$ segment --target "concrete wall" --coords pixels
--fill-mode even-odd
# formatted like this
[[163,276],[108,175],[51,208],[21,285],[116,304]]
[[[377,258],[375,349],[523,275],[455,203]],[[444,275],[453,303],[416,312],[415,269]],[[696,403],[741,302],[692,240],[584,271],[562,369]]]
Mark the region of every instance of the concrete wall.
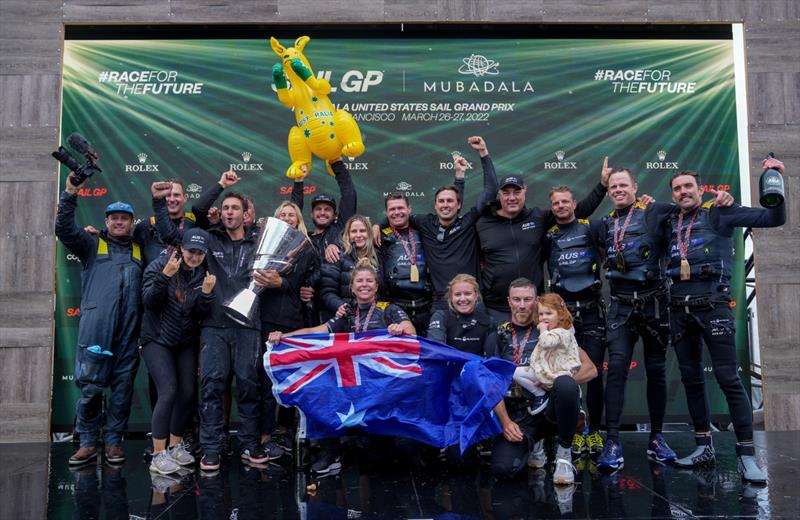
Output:
[[[55,235],[53,228],[57,195],[56,164],[49,156],[58,141],[61,60],[64,24],[290,23],[381,22],[448,22],[547,23],[570,22],[613,23],[683,23],[744,22],[746,29],[751,156],[758,159],[769,149],[786,163],[790,219],[781,229],[756,232],[758,298],[767,428],[774,429],[800,429],[800,323],[800,227],[800,34],[800,3],[795,0],[389,0],[312,1],[306,0],[0,0],[0,441],[44,441],[48,439],[52,369]],[[756,159],[750,166],[754,190],[760,170]]]

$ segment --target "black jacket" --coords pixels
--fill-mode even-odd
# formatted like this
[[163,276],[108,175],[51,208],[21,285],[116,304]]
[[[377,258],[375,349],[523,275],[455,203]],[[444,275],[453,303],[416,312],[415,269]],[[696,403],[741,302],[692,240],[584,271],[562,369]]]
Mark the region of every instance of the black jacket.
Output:
[[[162,272],[169,258],[163,256],[158,258],[147,267],[143,276],[142,296],[144,307],[144,314],[141,333],[142,343],[153,341],[168,347],[179,347],[196,343],[199,337],[199,324],[210,312],[215,300],[215,290],[207,295],[202,292],[203,280],[207,271],[204,265],[192,270],[179,269],[177,273],[170,277]],[[181,294],[182,302],[178,299],[177,294]]]
[[[326,310],[331,313],[335,313],[338,308],[344,303],[350,303],[353,296],[350,287],[352,272],[357,262],[354,251],[349,254],[341,253],[340,258],[336,263],[324,263],[321,270],[320,291],[321,299]],[[383,277],[382,270],[379,265],[377,268],[379,286],[383,286]]]
[[279,325],[282,330],[294,330],[304,327],[304,304],[299,298],[299,288],[313,286],[319,275],[319,260],[313,248],[308,246],[294,265],[290,272],[282,274],[282,285],[277,288],[264,288],[260,295],[260,318],[262,323],[269,323]]
[[[525,277],[534,282],[540,294],[543,293],[543,268],[546,232],[555,222],[552,212],[534,207],[524,207],[518,215],[511,219],[498,215],[499,203],[486,207],[476,226],[485,263],[481,279],[481,290],[486,306],[492,309],[509,312],[507,298],[509,284],[516,278]],[[607,189],[599,182],[592,192],[583,200],[578,203],[575,213],[577,218],[586,218],[600,205]]]
[[[198,226],[207,230],[210,237],[206,261],[209,271],[217,277],[215,291],[217,299],[209,314],[203,322],[203,326],[218,327],[254,328],[260,330],[259,308],[253,310],[254,321],[248,326],[243,326],[231,319],[225,314],[222,305],[232,299],[242,290],[247,288],[252,278],[251,269],[258,238],[258,226],[245,227],[244,239],[234,242],[223,228],[215,226],[208,228],[207,213],[224,189],[216,182],[211,189],[204,192],[193,207]],[[173,243],[181,233],[169,219],[162,218],[164,212],[156,212],[156,226],[159,233],[166,242]],[[258,306],[259,298],[254,305]]]
[[[145,266],[148,265],[165,253],[168,247],[175,244],[164,241],[158,232],[155,225],[155,214],[162,210],[166,214],[166,218],[169,218],[165,199],[153,199],[152,203],[154,211],[154,215],[147,219],[142,220],[136,225],[133,231],[133,240],[141,245]],[[195,218],[193,213],[185,212],[182,218],[172,219],[173,224],[181,231],[194,227],[195,223]]]
[[[313,222],[308,236],[315,247],[320,257],[320,261],[324,263],[324,252],[328,245],[337,244],[341,249],[340,238],[346,221],[357,212],[357,193],[352,178],[343,161],[337,161],[331,164],[340,193],[340,197],[336,220],[326,229],[320,233],[313,233]],[[294,183],[291,200],[303,210],[303,183]]]

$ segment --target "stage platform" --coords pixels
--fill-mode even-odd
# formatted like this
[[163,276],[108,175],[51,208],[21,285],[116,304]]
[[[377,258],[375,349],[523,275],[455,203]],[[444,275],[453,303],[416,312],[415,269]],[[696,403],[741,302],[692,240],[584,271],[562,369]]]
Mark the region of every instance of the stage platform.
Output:
[[[433,458],[418,460],[398,452],[359,455],[351,451],[339,476],[312,480],[295,470],[290,461],[258,469],[243,465],[238,459],[229,460],[216,476],[202,476],[192,471],[177,482],[162,482],[167,493],[154,492],[148,467],[142,457],[145,440],[127,440],[125,448],[128,461],[118,469],[98,463],[78,470],[70,470],[66,461],[74,448],[70,442],[50,444],[0,444],[0,518],[18,519],[169,518],[175,519],[414,518],[480,518],[495,519],[518,518],[800,518],[800,432],[756,432],[760,458],[769,473],[769,484],[760,488],[742,484],[736,469],[733,434],[715,433],[718,461],[715,468],[687,472],[647,461],[645,454],[646,433],[623,433],[626,466],[613,476],[602,475],[590,464],[584,464],[575,488],[560,489],[552,485],[552,470],[528,470],[522,478],[509,482],[491,482],[484,467],[462,472],[447,471]],[[680,455],[690,450],[693,441],[689,433],[673,433],[666,437]]]

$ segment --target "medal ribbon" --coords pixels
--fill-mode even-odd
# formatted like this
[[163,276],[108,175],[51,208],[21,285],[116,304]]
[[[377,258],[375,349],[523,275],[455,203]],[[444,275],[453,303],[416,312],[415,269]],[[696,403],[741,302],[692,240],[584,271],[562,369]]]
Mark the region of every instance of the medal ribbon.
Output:
[[355,316],[355,332],[366,332],[368,329],[369,322],[374,311],[376,307],[376,302],[373,302],[371,305],[363,323],[363,327],[359,331],[360,313],[360,306],[356,303]]
[[690,244],[689,240],[692,228],[699,212],[699,209],[693,215],[687,227],[683,238],[681,235],[681,231],[683,223],[684,214],[683,212],[679,213],[677,228],[677,243],[681,258],[685,260],[687,258],[688,248]]
[[413,239],[411,228],[409,226],[408,231],[408,241],[410,245],[410,248],[399,232],[393,228],[393,232],[400,242],[404,250],[409,258],[412,265],[416,265],[416,245]]
[[512,338],[513,358],[516,365],[521,365],[525,346],[533,330],[533,326],[529,326],[529,327],[526,333],[523,337],[521,344],[518,344],[517,340],[516,327],[512,324],[511,328]]
[[622,242],[627,229],[630,223],[635,207],[632,205],[623,225],[621,230],[618,230],[619,215],[618,211],[615,212],[614,225],[614,247],[618,255],[622,255],[623,246]]

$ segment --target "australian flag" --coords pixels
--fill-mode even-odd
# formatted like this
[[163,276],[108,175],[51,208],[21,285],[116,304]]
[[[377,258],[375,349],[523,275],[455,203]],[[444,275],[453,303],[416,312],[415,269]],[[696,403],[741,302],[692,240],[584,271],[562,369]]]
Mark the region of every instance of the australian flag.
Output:
[[272,391],[280,405],[298,408],[304,417],[307,438],[342,437],[348,428],[357,427],[370,433],[406,437],[439,447],[459,444],[462,452],[473,443],[503,432],[491,409],[500,401],[511,382],[515,366],[511,363],[497,358],[485,359],[427,339],[414,336],[390,336],[383,330],[356,333],[314,334],[282,338],[280,343],[269,348],[264,357],[264,366],[272,382]]

